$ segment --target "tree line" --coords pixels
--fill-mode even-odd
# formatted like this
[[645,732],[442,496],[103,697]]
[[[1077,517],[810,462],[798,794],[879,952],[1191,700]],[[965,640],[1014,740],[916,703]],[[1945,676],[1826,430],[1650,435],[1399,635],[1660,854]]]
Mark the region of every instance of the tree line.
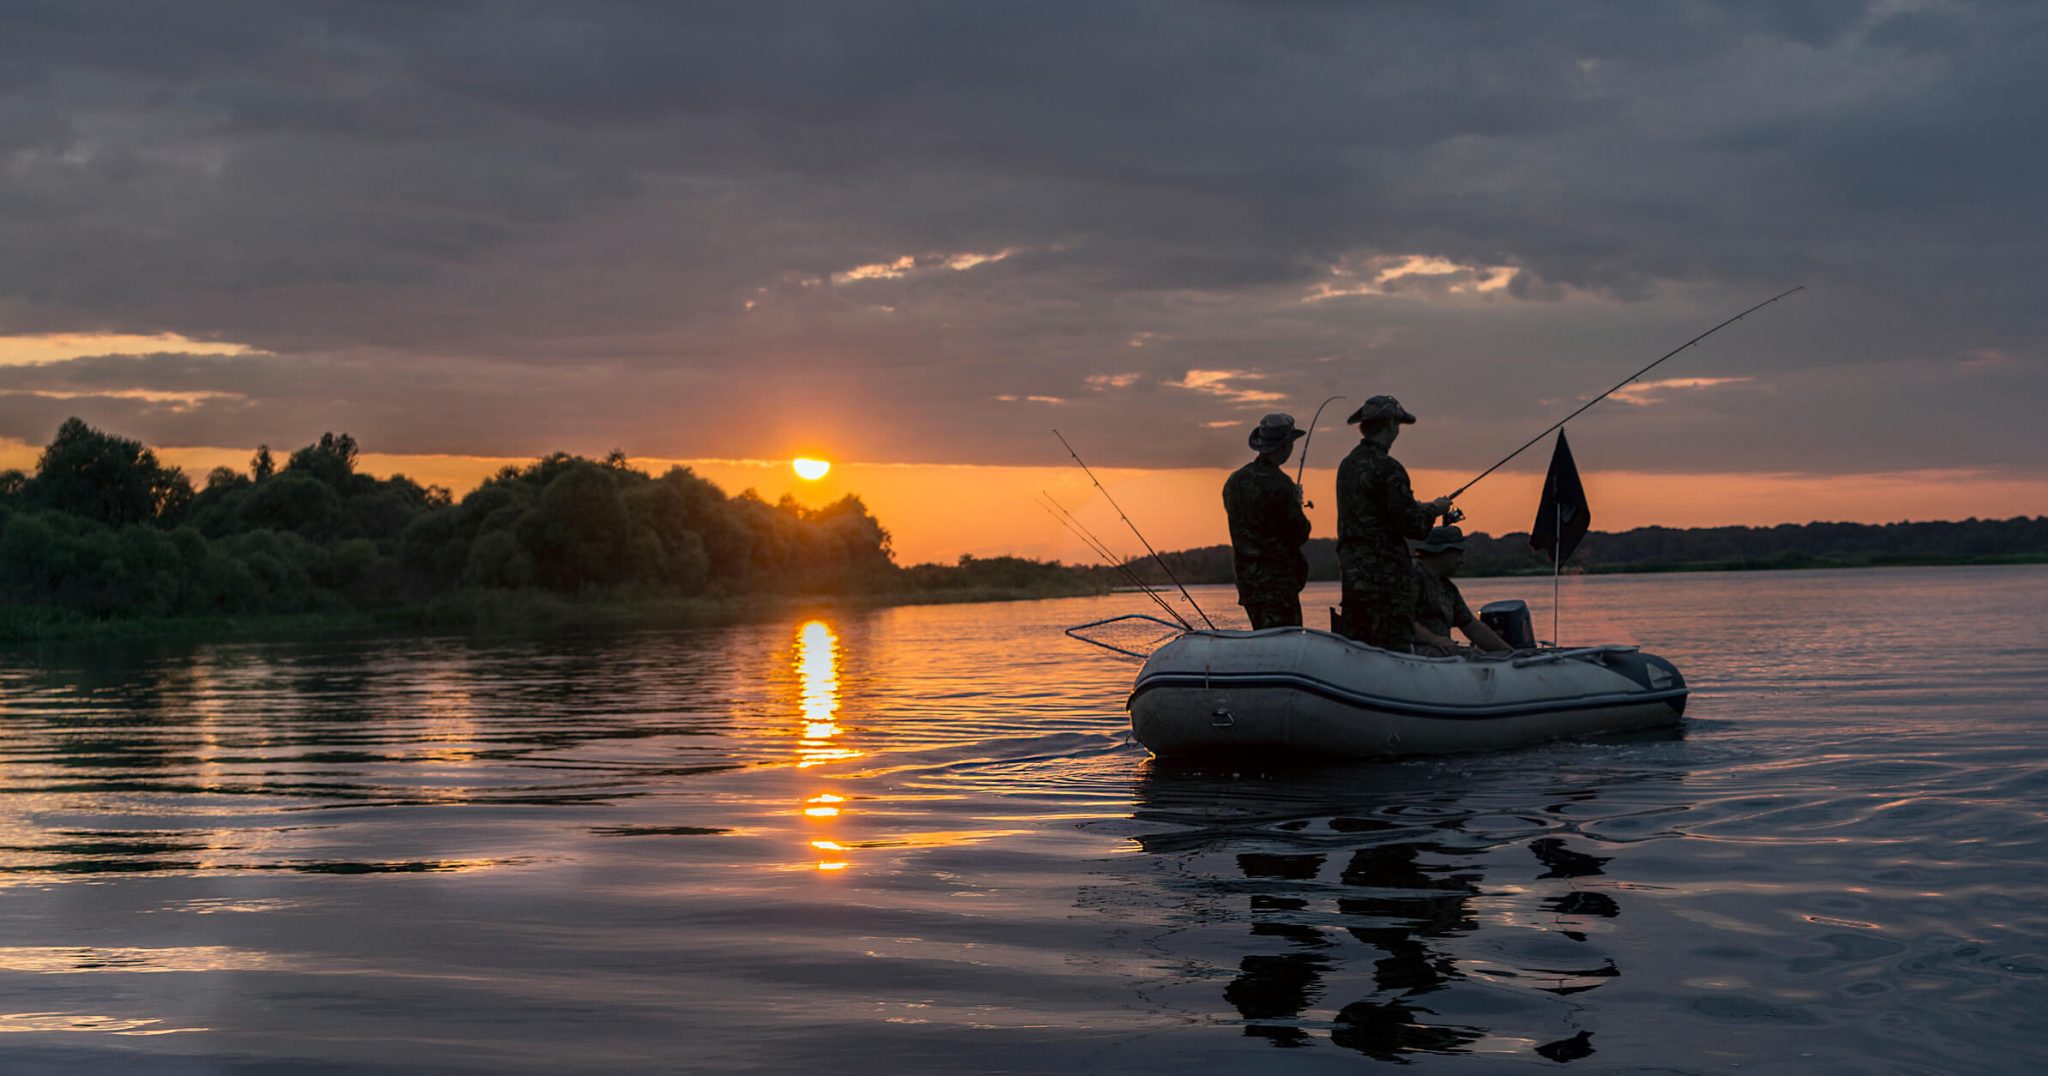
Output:
[[[656,475],[632,466],[619,451],[597,460],[561,452],[503,469],[458,500],[445,488],[360,472],[355,438],[331,432],[281,458],[262,446],[244,469],[216,468],[198,485],[138,441],[111,435],[72,417],[42,451],[33,472],[0,471],[0,601],[6,608],[93,619],[359,612],[424,606],[453,596],[529,594],[572,599],[713,599],[802,594],[923,598],[1020,597],[1098,592],[1125,581],[1115,570],[1009,557],[963,557],[952,565],[897,566],[887,530],[854,495],[815,509],[786,496],[772,504],[750,490],[732,496],[681,465]],[[1838,523],[1684,529],[1657,527],[1587,535],[1572,563],[1593,572],[1812,567],[2048,560],[2048,516],[1875,525]],[[1466,575],[1536,574],[1550,570],[1523,533],[1471,536]],[[1221,545],[1164,554],[1182,582],[1231,583],[1230,549]],[[1322,537],[1307,544],[1312,579],[1337,579],[1334,541]],[[1156,565],[1136,560],[1129,566],[1150,582],[1165,582]]]
[[[2048,561],[2048,517],[2017,517],[2009,519],[1876,524],[1818,523],[1754,527],[1671,528],[1658,526],[1587,534],[1566,569],[1593,573],[1806,568]],[[1527,531],[1499,535],[1471,534],[1462,573],[1467,576],[1548,574],[1551,562],[1531,547]],[[1228,583],[1233,580],[1230,547],[1219,545],[1162,554],[1182,582]],[[1339,579],[1334,538],[1312,539],[1305,548],[1312,580],[1331,581]],[[1164,574],[1150,560],[1130,564],[1150,582],[1164,582]]]
[[889,533],[855,495],[812,509],[787,496],[771,504],[751,490],[732,496],[681,465],[656,476],[631,465],[620,451],[599,460],[561,453],[502,469],[457,501],[446,488],[359,472],[356,439],[331,432],[279,459],[265,445],[243,470],[217,467],[198,485],[138,441],[111,435],[72,417],[42,451],[33,472],[0,471],[0,602],[92,618],[348,612],[418,605],[455,592],[524,591],[597,598],[718,598],[770,594],[898,594],[934,591],[1042,591],[1100,589],[1092,580],[1055,564],[1011,558],[963,558],[958,565],[900,568],[894,563]]

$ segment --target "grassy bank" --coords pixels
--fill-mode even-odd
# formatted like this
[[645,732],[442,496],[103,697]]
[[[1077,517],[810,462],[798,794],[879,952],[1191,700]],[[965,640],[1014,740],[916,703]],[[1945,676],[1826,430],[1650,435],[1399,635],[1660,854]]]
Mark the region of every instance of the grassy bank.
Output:
[[895,606],[1032,600],[1105,594],[1106,587],[1078,578],[1070,584],[842,594],[787,594],[722,597],[652,598],[624,595],[566,596],[538,590],[463,590],[446,593],[423,605],[318,613],[95,618],[70,610],[31,606],[0,606],[0,644],[68,640],[164,638],[217,639],[255,639],[380,632],[430,631],[495,635],[651,628],[698,627],[772,619],[812,610],[865,609]]

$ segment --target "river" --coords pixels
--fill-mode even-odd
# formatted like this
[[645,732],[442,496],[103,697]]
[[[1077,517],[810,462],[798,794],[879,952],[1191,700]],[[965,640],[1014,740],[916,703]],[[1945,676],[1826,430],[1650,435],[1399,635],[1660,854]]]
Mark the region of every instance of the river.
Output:
[[[1510,1070],[2029,1072],[2048,1066],[2048,568],[2008,567],[1571,578],[1563,587],[1563,640],[1636,642],[1677,662],[1696,689],[1680,732],[1478,755],[1285,771],[1167,768],[1130,742],[1122,702],[1135,668],[1061,636],[1061,626],[1143,608],[1135,596],[807,614],[738,628],[541,639],[387,638],[49,647],[0,651],[0,1067],[10,1072],[142,1071],[1351,1072],[1390,1061]],[[1469,580],[1468,599],[1526,596],[1548,629],[1549,580]],[[1199,589],[1211,613],[1236,612],[1226,588]]]

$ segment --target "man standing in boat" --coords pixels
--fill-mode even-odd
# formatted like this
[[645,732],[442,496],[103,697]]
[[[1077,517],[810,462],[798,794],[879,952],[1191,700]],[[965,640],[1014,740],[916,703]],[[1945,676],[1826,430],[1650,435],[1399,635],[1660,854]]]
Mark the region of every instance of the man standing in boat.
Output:
[[1283,471],[1294,445],[1307,432],[1296,428],[1291,415],[1278,413],[1266,415],[1249,435],[1249,446],[1259,455],[1229,476],[1222,491],[1233,551],[1233,566],[1240,601],[1254,629],[1302,625],[1299,595],[1307,580],[1307,564],[1302,548],[1310,533],[1310,525],[1303,509],[1301,489]]
[[1341,634],[1395,652],[1408,652],[1413,642],[1414,580],[1407,540],[1427,538],[1433,521],[1450,513],[1450,497],[1418,504],[1406,470],[1388,451],[1403,426],[1417,421],[1393,396],[1375,395],[1346,419],[1360,428],[1361,442],[1341,463],[1337,472],[1338,556],[1342,582]]
[[1484,650],[1498,652],[1513,649],[1471,611],[1451,578],[1461,566],[1467,542],[1459,527],[1443,524],[1432,529],[1424,542],[1417,548],[1413,568],[1415,610],[1413,630],[1418,649],[1444,656],[1456,655],[1460,648],[1450,634],[1454,628],[1463,632],[1473,644]]

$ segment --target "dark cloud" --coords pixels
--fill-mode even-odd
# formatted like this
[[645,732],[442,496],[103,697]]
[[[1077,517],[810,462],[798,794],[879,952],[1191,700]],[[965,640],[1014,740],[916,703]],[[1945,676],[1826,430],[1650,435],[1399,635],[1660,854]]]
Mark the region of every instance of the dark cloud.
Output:
[[[0,16],[0,218],[0,332],[169,332],[254,345],[268,356],[102,358],[0,372],[0,435],[38,440],[71,409],[166,444],[287,443],[346,427],[378,451],[518,453],[561,447],[678,456],[775,454],[799,438],[875,461],[1045,462],[1048,424],[1088,431],[1109,464],[1210,464],[1236,457],[1240,438],[1209,427],[1342,393],[1396,392],[1429,417],[1410,450],[1472,465],[1669,346],[1796,279],[1813,289],[1679,361],[1676,374],[1749,379],[1594,413],[1611,453],[1637,468],[1842,470],[1941,465],[2035,468],[2044,443],[2021,403],[2048,391],[2048,314],[2032,293],[2048,260],[2029,222],[2042,218],[2048,14],[2033,5],[1881,4],[1400,5],[1075,3],[1066,5],[12,4]],[[1897,436],[1898,393],[1929,419],[1985,429],[1972,441]],[[1189,371],[1235,372],[1236,396],[1190,389]]]

